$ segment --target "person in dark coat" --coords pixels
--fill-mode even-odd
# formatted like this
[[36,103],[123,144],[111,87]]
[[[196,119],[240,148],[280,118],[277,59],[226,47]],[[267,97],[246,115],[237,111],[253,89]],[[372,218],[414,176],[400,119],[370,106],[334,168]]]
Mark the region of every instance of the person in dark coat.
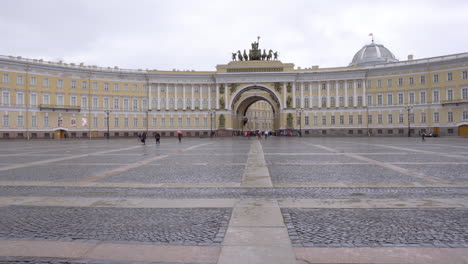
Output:
[[160,139],[161,137],[159,133],[157,132],[156,131],[155,136],[156,144],[160,144]]
[[182,131],[178,130],[180,131],[177,131],[179,144],[180,142],[181,144],[182,136],[183,136]]
[[147,135],[146,132],[143,132],[141,136],[141,142],[145,145]]

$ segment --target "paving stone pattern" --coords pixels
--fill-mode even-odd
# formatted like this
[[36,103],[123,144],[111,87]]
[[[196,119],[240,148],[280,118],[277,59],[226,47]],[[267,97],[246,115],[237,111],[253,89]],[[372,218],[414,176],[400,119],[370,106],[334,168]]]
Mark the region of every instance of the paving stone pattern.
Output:
[[[74,259],[52,258],[41,258],[19,257],[0,257],[0,264],[112,264],[169,264],[173,264],[175,263],[161,262],[139,262],[119,261],[111,260],[113,261],[103,260],[81,259]],[[179,262],[176,264],[213,264],[211,263],[183,263]]]
[[0,197],[17,196],[60,197],[91,197],[114,198],[145,198],[170,199],[227,198],[255,198],[278,199],[361,199],[400,199],[413,198],[417,199],[432,198],[464,198],[468,197],[468,188],[441,188],[437,187],[431,188],[366,188],[306,187],[297,188],[293,187],[259,188],[123,188],[93,187],[53,187],[31,186],[0,186]]
[[387,246],[400,247],[410,246],[423,247],[468,247],[468,210],[464,209],[281,209],[293,245],[297,247],[383,247]]
[[182,245],[219,245],[223,240],[232,209],[224,208],[186,208],[182,209],[166,208],[160,209],[138,208],[95,208],[73,207],[45,207],[23,206],[11,206],[0,209],[0,238],[7,239],[39,239],[59,241],[83,241],[130,242],[149,242],[153,244]]

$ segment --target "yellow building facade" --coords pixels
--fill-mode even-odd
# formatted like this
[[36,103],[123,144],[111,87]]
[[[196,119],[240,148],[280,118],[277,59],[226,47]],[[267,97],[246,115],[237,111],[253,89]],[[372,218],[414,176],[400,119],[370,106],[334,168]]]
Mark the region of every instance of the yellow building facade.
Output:
[[247,116],[247,122],[244,128],[248,130],[255,130],[270,131],[274,129],[273,120],[274,119],[272,107],[265,101],[257,101],[250,106],[247,111],[246,118]]
[[468,53],[450,55],[415,60],[410,57],[405,61],[398,61],[383,45],[372,43],[357,52],[349,66],[336,68],[320,68],[296,69],[292,63],[283,63],[278,60],[237,60],[218,65],[213,72],[129,70],[116,68],[103,68],[81,64],[70,64],[8,56],[0,56],[0,138],[61,138],[129,137],[147,130],[151,134],[158,130],[164,136],[175,135],[176,130],[183,130],[186,136],[203,136],[214,130],[220,135],[230,135],[235,131],[247,130],[249,122],[243,122],[248,116],[249,107],[260,101],[271,106],[271,127],[257,129],[268,130],[302,129],[303,136],[407,136],[409,132],[416,135],[422,132],[435,132],[442,136],[468,136]]

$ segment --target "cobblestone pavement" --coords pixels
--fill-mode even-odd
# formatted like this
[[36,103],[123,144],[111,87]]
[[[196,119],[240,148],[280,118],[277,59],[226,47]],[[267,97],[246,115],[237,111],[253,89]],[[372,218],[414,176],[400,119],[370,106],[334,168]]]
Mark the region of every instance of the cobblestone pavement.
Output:
[[90,241],[135,242],[150,242],[154,244],[181,245],[219,245],[223,239],[232,210],[228,208],[185,208],[181,209],[165,208],[152,209],[144,208],[113,208],[57,207],[9,206],[0,209],[0,239],[36,239],[68,241]]
[[294,246],[315,247],[365,247],[398,246],[453,247],[468,247],[468,210],[462,209],[281,209],[291,239]]
[[207,199],[226,198],[254,198],[277,199],[357,199],[405,199],[412,198],[416,199],[443,198],[468,198],[468,188],[441,188],[437,187],[431,188],[359,188],[317,187],[318,188],[307,187],[299,188],[287,187],[265,188],[128,188],[88,187],[53,187],[31,186],[0,186],[0,197],[15,196],[63,197],[94,197],[117,198],[143,198],[166,199],[196,199],[203,198]]
[[[19,257],[0,257],[0,264],[174,264],[174,262],[171,263],[167,262],[150,262],[118,261],[95,260],[89,259],[74,259],[52,258],[41,258]],[[215,264],[213,263],[183,263],[179,262],[176,264]]]

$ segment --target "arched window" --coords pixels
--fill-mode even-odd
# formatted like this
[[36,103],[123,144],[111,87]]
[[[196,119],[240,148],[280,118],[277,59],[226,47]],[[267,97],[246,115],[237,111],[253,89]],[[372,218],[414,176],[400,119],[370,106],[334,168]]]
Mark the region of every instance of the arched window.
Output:
[[161,108],[166,108],[166,103],[165,98],[161,98],[160,100],[160,104]]
[[170,109],[174,109],[175,107],[175,105],[174,98],[170,98],[169,101],[169,107]]
[[304,106],[305,108],[309,108],[309,97],[305,97],[304,100]]
[[182,98],[178,98],[177,103],[177,109],[183,109],[183,102]]
[[191,99],[190,98],[186,98],[186,109],[191,109]]
[[195,105],[194,107],[196,107],[194,108],[198,110],[200,107],[200,102],[198,98],[195,98],[195,103],[194,101]]

